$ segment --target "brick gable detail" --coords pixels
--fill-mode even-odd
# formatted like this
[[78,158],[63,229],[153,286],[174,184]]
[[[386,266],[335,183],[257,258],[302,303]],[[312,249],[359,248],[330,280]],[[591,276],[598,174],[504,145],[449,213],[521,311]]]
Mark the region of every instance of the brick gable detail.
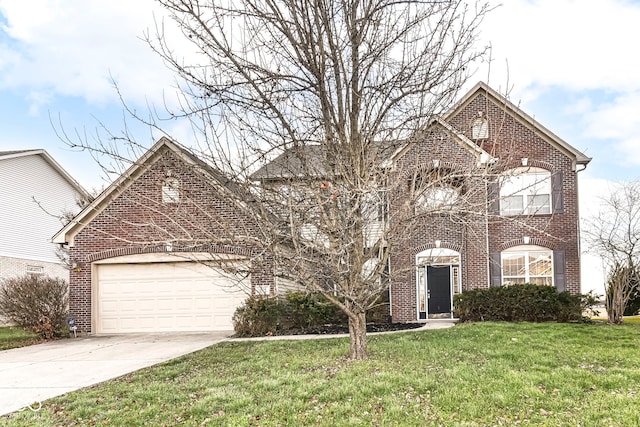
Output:
[[[463,290],[489,287],[490,257],[510,247],[524,244],[524,236],[528,237],[529,244],[542,246],[563,253],[566,289],[575,295],[580,292],[579,221],[578,211],[576,163],[565,150],[546,139],[543,133],[518,118],[504,106],[479,93],[447,119],[450,125],[472,139],[472,122],[480,116],[488,121],[488,137],[474,142],[497,160],[485,177],[475,179],[469,178],[465,184],[472,200],[467,201],[474,209],[461,221],[456,221],[446,215],[434,214],[414,222],[407,243],[397,244],[391,255],[391,308],[393,320],[403,322],[417,320],[417,284],[415,258],[419,252],[434,245],[437,239],[441,247],[458,251],[461,256],[461,273]],[[489,210],[491,201],[489,186],[503,171],[521,166],[523,157],[527,159],[527,165],[544,169],[561,177],[562,212],[545,215],[504,217],[492,215]],[[462,171],[474,171],[477,159],[449,134],[436,128],[428,132],[397,160],[398,173],[408,175],[417,168],[445,162],[451,168]],[[403,197],[397,196],[394,201],[401,203]]]
[[[251,260],[251,287],[265,286],[274,291],[273,267],[270,259],[261,255],[257,247],[251,245],[251,239],[258,235],[257,230],[248,219],[241,216],[238,209],[229,200],[221,200],[211,188],[211,182],[201,175],[194,167],[183,160],[170,149],[163,147],[145,171],[130,182],[125,190],[107,204],[74,238],[74,244],[70,249],[70,258],[73,268],[70,274],[70,315],[75,318],[80,330],[91,332],[92,276],[92,263],[119,256],[156,253],[203,253],[229,255],[233,257]],[[168,175],[180,182],[180,201],[176,203],[162,203],[162,186]]]

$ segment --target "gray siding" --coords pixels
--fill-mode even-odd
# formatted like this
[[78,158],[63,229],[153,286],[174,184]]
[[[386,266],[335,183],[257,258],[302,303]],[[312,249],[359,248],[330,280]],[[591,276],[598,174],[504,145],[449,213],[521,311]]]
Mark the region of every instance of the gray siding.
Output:
[[76,203],[78,195],[76,191],[65,178],[61,175],[39,154],[0,160],[0,237],[2,241],[0,256],[19,258],[49,262],[58,262],[55,253],[55,245],[50,242],[51,238],[64,225],[59,218],[65,210],[77,213],[79,209]]

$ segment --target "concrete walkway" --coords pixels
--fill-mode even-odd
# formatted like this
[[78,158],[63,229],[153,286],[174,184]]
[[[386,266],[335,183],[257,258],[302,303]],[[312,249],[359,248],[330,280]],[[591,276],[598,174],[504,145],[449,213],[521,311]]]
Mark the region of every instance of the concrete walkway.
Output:
[[0,351],[0,416],[24,408],[29,404],[36,410],[41,401],[92,385],[199,350],[224,340],[233,332],[224,333],[131,335],[75,338],[53,341],[42,344],[8,350]]
[[[228,339],[232,331],[219,333],[163,334],[128,335],[72,338],[4,351],[0,351],[0,416],[25,408],[29,405],[36,410],[42,401],[127,374],[204,348],[225,340],[251,341],[278,340],[298,340],[345,337],[349,335],[301,335],[264,337],[240,339]],[[407,330],[373,333],[367,335],[409,332],[452,327],[456,322],[449,320],[438,320],[429,322],[420,328]]]

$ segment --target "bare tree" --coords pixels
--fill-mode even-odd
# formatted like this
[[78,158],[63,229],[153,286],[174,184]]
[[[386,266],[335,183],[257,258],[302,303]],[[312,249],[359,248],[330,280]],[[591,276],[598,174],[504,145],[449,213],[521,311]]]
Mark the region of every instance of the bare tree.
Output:
[[[398,147],[397,141],[405,140],[426,126],[431,118],[454,101],[473,63],[483,53],[474,49],[477,29],[488,7],[471,9],[462,1],[432,2],[371,0],[340,2],[290,1],[165,1],[160,2],[206,60],[198,67],[185,66],[161,32],[149,43],[187,83],[183,89],[189,100],[183,113],[199,120],[198,131],[215,165],[241,182],[260,184],[248,194],[261,194],[261,215],[257,222],[276,256],[276,264],[294,283],[325,293],[349,318],[351,342],[350,357],[358,360],[366,356],[366,311],[376,303],[385,284],[382,278],[391,246],[387,237],[393,231],[388,224],[400,224],[413,208],[394,212],[395,220],[382,225],[388,195],[399,183],[389,181],[389,169],[382,164]],[[255,164],[277,156],[279,161],[256,171]]]
[[626,306],[630,298],[639,285],[638,276],[640,265],[640,182],[626,182],[621,184],[607,196],[601,199],[601,210],[593,217],[586,221],[585,233],[591,250],[603,258],[607,272],[607,280],[605,284],[606,298],[606,307],[608,314],[608,322],[612,324],[621,324]]
[[[262,247],[273,258],[276,273],[292,285],[320,292],[342,309],[349,319],[351,359],[363,359],[367,355],[366,312],[378,302],[387,285],[385,277],[389,253],[418,217],[436,213],[462,219],[462,212],[486,212],[486,194],[465,196],[464,208],[452,209],[446,188],[453,188],[458,195],[463,177],[486,175],[486,164],[475,159],[465,171],[434,165],[415,176],[397,175],[389,161],[398,151],[426,137],[423,132],[443,110],[450,107],[486,48],[476,46],[477,32],[489,6],[461,1],[367,0],[329,1],[289,0],[158,0],[198,54],[197,60],[185,59],[164,31],[164,23],[159,23],[155,32],[147,34],[147,42],[180,77],[180,108],[170,112],[172,119],[187,118],[195,132],[189,148],[237,186],[217,186],[222,198],[233,201],[243,214],[253,218],[250,236],[232,236]],[[92,148],[124,160],[121,148],[107,144]],[[388,212],[388,204],[406,198],[403,208]],[[441,133],[452,139],[454,132],[442,123]],[[161,130],[161,123],[153,119],[147,123]],[[416,211],[416,201],[424,208]]]

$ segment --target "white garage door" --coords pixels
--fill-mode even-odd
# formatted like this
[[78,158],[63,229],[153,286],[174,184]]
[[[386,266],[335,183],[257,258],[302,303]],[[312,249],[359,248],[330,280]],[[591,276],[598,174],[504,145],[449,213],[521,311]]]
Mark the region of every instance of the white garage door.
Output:
[[102,264],[96,266],[96,296],[95,325],[97,334],[149,332],[228,331],[233,330],[232,319],[234,311],[248,297],[249,279],[245,279],[239,286],[238,280],[212,267],[195,262],[164,262],[160,263]]

